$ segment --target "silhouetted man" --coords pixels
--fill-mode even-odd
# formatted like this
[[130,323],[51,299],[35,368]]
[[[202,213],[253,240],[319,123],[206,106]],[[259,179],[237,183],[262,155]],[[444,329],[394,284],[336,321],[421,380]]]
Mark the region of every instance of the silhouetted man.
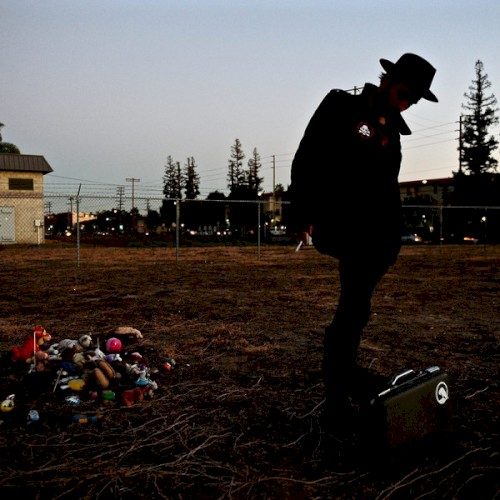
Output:
[[312,241],[318,251],[336,257],[339,261],[341,293],[332,323],[325,329],[323,371],[326,392],[325,421],[341,432],[351,419],[350,385],[355,376],[356,360],[362,332],[369,319],[372,294],[377,284],[390,267],[395,264],[401,246],[401,207],[398,177],[401,161],[400,135],[412,134],[400,113],[423,98],[437,103],[437,97],[429,90],[436,69],[420,56],[406,53],[395,64],[383,58],[379,61],[386,72],[381,75],[379,86],[367,83],[358,96],[341,90],[332,90],[321,103],[308,124],[293,161],[290,194],[295,229],[299,233],[312,231]]

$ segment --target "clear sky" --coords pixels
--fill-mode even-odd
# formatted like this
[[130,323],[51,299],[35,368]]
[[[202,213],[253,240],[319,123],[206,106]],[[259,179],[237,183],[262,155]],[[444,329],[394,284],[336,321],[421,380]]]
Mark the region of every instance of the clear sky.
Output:
[[261,156],[265,190],[272,190],[274,154],[275,181],[288,187],[291,160],[313,111],[330,89],[360,87],[366,82],[378,83],[381,57],[395,62],[403,52],[414,52],[428,59],[437,69],[432,89],[439,99],[439,104],[423,101],[403,114],[414,134],[403,139],[402,181],[451,176],[458,166],[458,122],[469,86],[475,77],[474,64],[480,58],[492,85],[489,91],[500,98],[500,1],[494,0],[115,0],[0,0],[0,119],[4,141],[16,144],[24,154],[43,154],[55,171],[45,177],[47,192],[73,193],[81,184],[81,195],[115,193],[118,185],[132,188],[127,178],[140,179],[135,193],[162,196],[162,181],[167,155],[183,165],[188,157],[194,157],[198,168],[202,198],[215,189],[226,192],[229,151],[238,137],[248,160],[255,147]]

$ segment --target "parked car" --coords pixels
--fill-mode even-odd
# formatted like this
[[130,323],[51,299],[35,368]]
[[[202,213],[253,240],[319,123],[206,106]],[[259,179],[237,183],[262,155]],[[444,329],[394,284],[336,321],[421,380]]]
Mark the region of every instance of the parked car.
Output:
[[471,236],[464,236],[463,238],[463,242],[465,243],[476,244],[479,242],[479,239]]
[[401,235],[401,242],[404,243],[420,243],[422,242],[422,238],[418,235],[414,233],[405,233]]
[[477,244],[479,241],[479,239],[475,237],[471,236],[464,236],[462,237],[452,234],[446,236],[441,238],[441,243],[446,244]]

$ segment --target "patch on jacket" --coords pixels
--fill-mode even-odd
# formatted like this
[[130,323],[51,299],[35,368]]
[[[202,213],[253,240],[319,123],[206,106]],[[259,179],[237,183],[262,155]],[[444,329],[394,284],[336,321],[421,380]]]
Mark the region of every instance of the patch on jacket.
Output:
[[365,122],[362,122],[358,124],[357,129],[358,134],[361,139],[369,139],[373,137],[374,135],[374,130],[372,126]]

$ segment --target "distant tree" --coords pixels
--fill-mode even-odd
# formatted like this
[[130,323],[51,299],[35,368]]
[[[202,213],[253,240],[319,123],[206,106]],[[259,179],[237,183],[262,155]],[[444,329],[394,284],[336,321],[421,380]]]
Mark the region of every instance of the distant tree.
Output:
[[168,224],[172,224],[176,219],[176,207],[174,199],[181,199],[181,191],[182,187],[181,180],[181,171],[179,162],[175,162],[169,154],[165,167],[165,172],[163,179],[164,186],[163,191],[165,198],[160,209],[162,219]]
[[196,171],[196,166],[194,158],[190,157],[184,167],[183,176],[183,184],[185,191],[185,197],[189,200],[193,200],[197,198],[200,193],[199,186],[199,176]]
[[460,166],[464,165],[470,174],[478,175],[496,170],[498,161],[492,156],[498,145],[498,141],[491,135],[487,136],[489,128],[498,123],[496,100],[494,94],[486,95],[486,91],[492,86],[484,70],[482,61],[478,60],[475,65],[475,78],[469,88],[469,92],[464,94],[467,99],[467,103],[461,106],[468,112],[462,116],[463,131],[459,148],[460,154]]
[[279,184],[276,184],[274,189],[275,193],[279,194],[283,194],[285,191],[284,186],[282,184],[278,183]]
[[263,180],[263,178],[259,177],[259,172],[262,165],[260,160],[260,156],[256,148],[254,148],[250,159],[248,163],[247,181],[250,192],[257,194],[259,190]]
[[203,204],[203,213],[201,218],[200,216],[200,223],[217,227],[220,229],[225,228],[226,224],[226,203],[223,202],[226,200],[225,194],[216,190],[217,191],[210,192],[206,198],[207,202]]
[[234,144],[231,148],[231,154],[228,163],[228,188],[230,189],[230,193],[234,195],[245,183],[245,172],[243,168],[243,160],[245,156],[243,152],[241,143],[237,137]]
[[248,201],[248,203],[230,203],[229,213],[230,223],[234,233],[238,233],[243,235],[249,232],[254,232],[256,224],[256,204],[251,202],[258,200],[258,192],[263,180],[259,175],[259,171],[261,167],[260,157],[255,147],[248,163],[248,170],[243,169],[243,159],[245,158],[240,141],[236,139],[234,144],[231,149],[231,156],[229,160],[228,185],[230,191],[229,200]]
[[[3,142],[2,136],[0,131],[0,153],[19,154],[20,154],[20,152],[19,148],[15,145],[11,143]],[[0,123],[0,129],[4,127],[4,123]]]
[[171,156],[167,156],[167,162],[165,166],[165,173],[163,178],[164,186],[163,192],[166,198],[175,199],[180,199],[182,194],[182,180],[180,164],[179,162],[174,162]]
[[206,200],[216,200],[221,201],[226,199],[226,196],[222,193],[217,190],[212,192],[207,195]]
[[7,143],[4,142],[0,143],[0,153],[16,154],[20,154],[20,152],[19,148],[15,145],[11,143]]

